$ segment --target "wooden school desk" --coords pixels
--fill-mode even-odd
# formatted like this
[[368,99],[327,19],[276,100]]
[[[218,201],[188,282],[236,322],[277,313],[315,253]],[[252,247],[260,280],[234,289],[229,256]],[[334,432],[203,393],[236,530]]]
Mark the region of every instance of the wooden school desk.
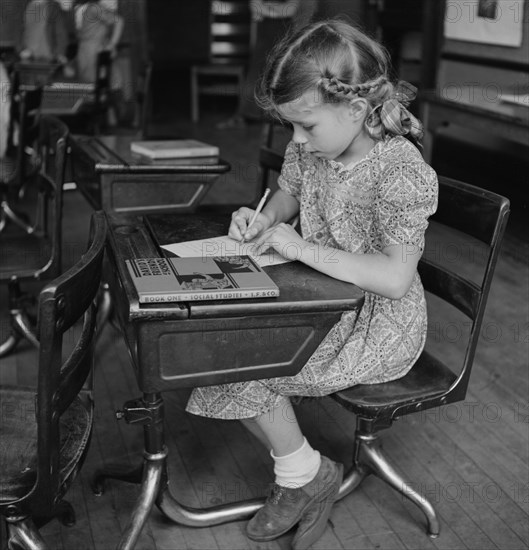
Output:
[[129,136],[111,135],[99,136],[72,135],[71,140],[71,147],[73,179],[83,195],[94,209],[102,209],[108,212],[153,213],[160,212],[192,212],[210,187],[220,175],[230,170],[230,165],[225,161],[216,157],[201,159],[185,159],[154,161],[131,152],[130,148],[131,142],[140,138]]
[[88,114],[94,110],[96,105],[95,85],[78,82],[63,81],[50,83],[44,87],[41,108],[41,114],[57,116],[71,116],[80,114],[85,112]]
[[97,101],[96,90],[95,84],[85,83],[69,79],[62,77],[62,80],[56,80],[62,76],[50,72],[46,78],[42,76],[40,81],[36,78],[30,79],[27,74],[21,73],[20,79],[21,83],[19,87],[21,91],[28,90],[32,90],[42,85],[43,90],[42,101],[40,108],[40,113],[46,115],[59,116],[71,116],[75,115],[96,113],[100,106]]
[[424,149],[424,157],[427,162],[431,162],[433,142],[436,130],[441,126],[453,124],[520,143],[529,146],[529,105],[519,105],[503,102],[496,98],[496,90],[493,88],[489,90],[476,86],[470,87],[461,86],[453,89],[448,89],[441,95],[436,91],[428,91],[421,95],[421,118],[425,128]]
[[[109,267],[107,277],[115,306],[115,310],[129,349],[142,397],[125,403],[121,415],[126,421],[144,426],[144,453],[142,487],[130,520],[118,547],[122,549],[132,549],[155,502],[166,517],[178,523],[193,526],[213,525],[246,517],[258,510],[265,499],[255,499],[202,509],[189,508],[179,503],[168,489],[167,452],[164,442],[163,392],[174,389],[297,374],[331,328],[346,311],[359,310],[363,301],[363,292],[355,286],[328,277],[297,262],[268,267],[267,271],[280,289],[280,298],[140,305],[124,260],[133,258],[161,256],[158,243],[178,242],[227,234],[229,220],[193,215],[150,215],[146,217],[113,213],[107,215],[109,223],[108,238]],[[140,471],[136,469],[125,474],[117,467],[115,476],[108,470],[96,475],[94,486],[97,490],[105,477],[115,477],[131,481]]]
[[28,60],[15,63],[14,68],[15,72],[19,74],[19,82],[20,86],[34,87],[48,84],[61,70],[61,64],[49,61],[32,61]]

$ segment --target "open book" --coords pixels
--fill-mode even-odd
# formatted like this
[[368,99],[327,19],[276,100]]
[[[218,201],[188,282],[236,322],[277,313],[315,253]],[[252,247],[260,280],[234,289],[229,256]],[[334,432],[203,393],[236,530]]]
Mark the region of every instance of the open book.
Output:
[[161,245],[162,248],[180,257],[209,257],[220,256],[224,257],[229,256],[249,256],[261,267],[277,265],[291,261],[283,257],[276,251],[270,248],[260,255],[255,253],[255,244],[250,242],[245,242],[241,243],[226,236],[217,237],[184,242],[164,245]]

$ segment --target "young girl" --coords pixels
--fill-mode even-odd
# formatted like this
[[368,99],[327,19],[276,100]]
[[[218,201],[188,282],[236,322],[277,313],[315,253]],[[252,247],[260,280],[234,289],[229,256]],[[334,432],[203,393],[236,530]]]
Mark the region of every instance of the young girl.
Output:
[[[296,549],[306,548],[322,535],[342,478],[342,466],[324,457],[311,447],[300,431],[288,396],[323,396],[357,384],[380,383],[403,377],[414,364],[424,345],[426,330],[426,308],[423,288],[416,268],[423,249],[428,217],[435,211],[437,202],[437,177],[411,141],[421,137],[421,123],[406,109],[415,89],[403,83],[395,85],[390,81],[387,55],[381,46],[348,23],[333,20],[316,22],[281,42],[270,55],[258,96],[263,107],[293,126],[293,140],[288,144],[277,191],[249,230],[248,225],[254,211],[243,207],[233,214],[229,234],[234,239],[254,240],[260,248],[270,247],[329,276],[355,284],[365,290],[365,301],[360,313],[345,313],[299,373],[294,376],[194,389],[187,406],[189,412],[210,417],[240,420],[269,447],[274,461],[275,485],[263,508],[249,521],[247,535],[258,542],[275,539],[299,523],[292,547]],[[300,214],[301,236],[286,222]]]

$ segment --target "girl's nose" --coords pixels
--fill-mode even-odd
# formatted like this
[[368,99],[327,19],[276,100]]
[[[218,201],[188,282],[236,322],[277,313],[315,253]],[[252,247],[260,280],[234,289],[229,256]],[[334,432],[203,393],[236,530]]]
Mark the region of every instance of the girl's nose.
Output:
[[299,129],[295,128],[294,131],[293,136],[292,138],[294,142],[299,144],[303,144],[307,142],[307,139],[303,132]]

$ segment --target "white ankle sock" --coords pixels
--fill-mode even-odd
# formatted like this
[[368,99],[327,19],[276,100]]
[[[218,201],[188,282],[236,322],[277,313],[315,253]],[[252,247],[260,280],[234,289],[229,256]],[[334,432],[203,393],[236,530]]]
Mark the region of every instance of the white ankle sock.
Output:
[[274,466],[275,482],[279,485],[291,488],[297,488],[307,484],[314,479],[320,467],[321,459],[320,453],[312,448],[305,437],[301,447],[295,451],[285,456],[277,457],[272,452],[270,453],[274,461]]

